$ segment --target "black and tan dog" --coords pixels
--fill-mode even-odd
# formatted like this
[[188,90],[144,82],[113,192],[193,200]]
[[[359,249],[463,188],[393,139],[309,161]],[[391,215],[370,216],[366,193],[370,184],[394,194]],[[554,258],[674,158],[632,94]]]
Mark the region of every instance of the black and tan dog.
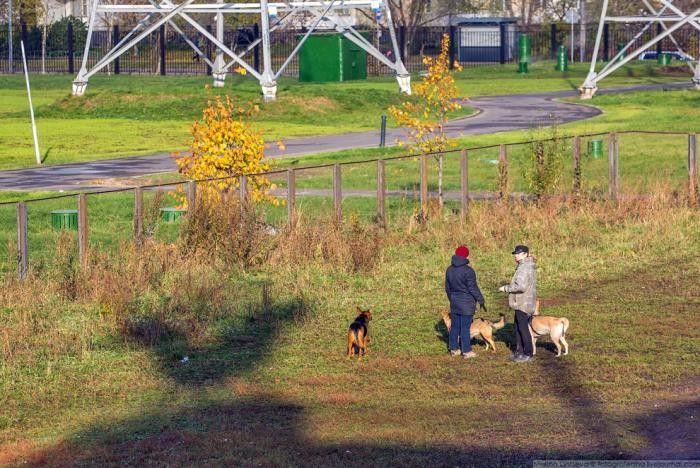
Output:
[[556,357],[560,357],[562,353],[562,347],[564,351],[564,355],[568,354],[568,344],[565,338],[565,335],[569,327],[569,320],[565,317],[556,317],[539,315],[540,301],[537,300],[534,314],[530,319],[530,329],[533,345],[533,356],[536,352],[536,339],[541,336],[548,334],[555,345],[557,350]]
[[356,346],[358,349],[358,358],[361,358],[364,354],[366,357],[368,350],[368,323],[372,318],[371,309],[363,310],[357,307],[357,310],[359,314],[350,325],[347,334],[347,355],[349,359],[354,355]]
[[[488,350],[490,346],[494,353],[496,348],[493,338],[493,330],[497,330],[503,328],[505,324],[505,316],[500,313],[500,319],[496,323],[480,317],[474,319],[470,327],[470,339],[480,336],[486,344],[485,350]],[[449,332],[451,329],[451,318],[448,310],[442,310],[441,312],[442,318]]]

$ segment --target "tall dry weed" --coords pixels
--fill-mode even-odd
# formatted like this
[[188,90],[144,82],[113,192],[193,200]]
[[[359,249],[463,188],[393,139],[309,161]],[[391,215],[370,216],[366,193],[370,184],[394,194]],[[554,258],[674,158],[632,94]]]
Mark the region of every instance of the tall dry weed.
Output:
[[261,264],[265,260],[270,242],[266,224],[262,213],[251,204],[246,204],[242,210],[239,200],[225,196],[198,199],[195,208],[190,210],[181,228],[179,247],[185,254],[207,260],[220,259],[231,265],[238,265],[245,268]]
[[345,225],[338,225],[333,219],[329,218],[309,224],[305,224],[303,216],[298,215],[294,226],[282,232],[279,236],[275,250],[271,257],[271,261],[277,264],[296,265],[312,262],[328,263],[352,272],[366,272],[372,270],[382,258],[384,232],[374,225],[361,223],[357,216],[351,215]]

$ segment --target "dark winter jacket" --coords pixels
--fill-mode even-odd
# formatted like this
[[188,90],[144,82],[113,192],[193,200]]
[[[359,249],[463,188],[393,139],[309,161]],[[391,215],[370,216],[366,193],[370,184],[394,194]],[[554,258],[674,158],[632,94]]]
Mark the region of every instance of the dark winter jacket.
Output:
[[446,269],[445,286],[446,293],[450,302],[450,312],[454,314],[463,315],[473,315],[476,309],[476,303],[484,305],[484,299],[478,287],[475,271],[468,265],[469,261],[463,257],[455,255],[452,258],[452,265]]

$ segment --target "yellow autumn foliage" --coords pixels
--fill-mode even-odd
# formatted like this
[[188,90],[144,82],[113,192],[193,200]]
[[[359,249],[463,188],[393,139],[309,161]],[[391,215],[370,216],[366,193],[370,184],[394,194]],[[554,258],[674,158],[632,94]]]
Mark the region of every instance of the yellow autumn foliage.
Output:
[[[414,87],[412,99],[403,103],[399,106],[391,106],[388,111],[396,120],[399,126],[408,128],[408,137],[412,142],[412,149],[419,153],[433,153],[448,150],[449,142],[444,132],[444,126],[447,122],[448,112],[462,108],[456,101],[458,91],[449,66],[449,34],[444,34],[441,41],[441,52],[436,58],[424,57],[423,62],[427,69],[427,73],[422,80]],[[461,70],[461,65],[454,63],[455,69]]]
[[[252,200],[258,202],[269,202],[275,205],[279,205],[279,200],[269,194],[269,190],[275,188],[268,178],[260,174],[271,170],[273,162],[264,158],[265,145],[261,133],[252,127],[245,119],[257,111],[257,107],[250,103],[245,107],[235,104],[227,95],[224,101],[218,95],[214,102],[210,101],[203,111],[202,121],[195,121],[190,130],[192,139],[189,145],[189,154],[176,154],[179,172],[188,179],[200,181],[197,185],[197,195],[213,199],[223,192],[234,191],[239,187],[239,175],[251,175],[248,179],[248,191]],[[185,196],[181,196],[181,201],[184,207],[187,201]]]

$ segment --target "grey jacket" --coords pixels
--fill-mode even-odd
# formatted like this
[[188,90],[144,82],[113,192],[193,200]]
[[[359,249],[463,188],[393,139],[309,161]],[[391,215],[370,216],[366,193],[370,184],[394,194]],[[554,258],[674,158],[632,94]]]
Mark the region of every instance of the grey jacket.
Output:
[[517,267],[510,284],[504,286],[505,291],[509,293],[509,307],[515,310],[520,310],[531,316],[535,311],[536,295],[536,265],[534,259],[528,256],[521,260]]

